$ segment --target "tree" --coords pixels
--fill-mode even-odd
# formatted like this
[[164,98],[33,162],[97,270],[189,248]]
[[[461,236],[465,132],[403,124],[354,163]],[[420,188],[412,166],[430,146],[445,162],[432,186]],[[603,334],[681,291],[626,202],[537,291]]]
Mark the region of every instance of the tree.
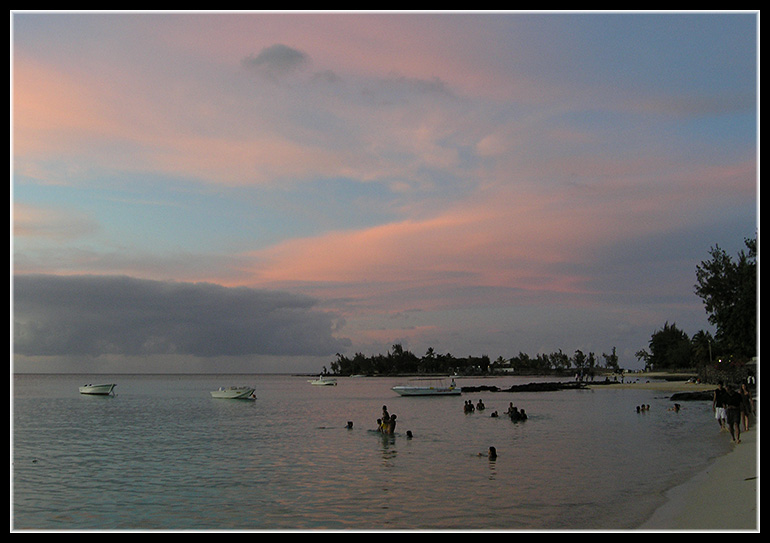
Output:
[[549,359],[553,368],[557,370],[564,371],[570,369],[570,360],[568,355],[562,352],[561,348],[558,352],[554,352],[549,355]]
[[645,371],[650,371],[652,368],[650,360],[651,356],[649,352],[644,349],[641,349],[635,353],[635,357],[640,361],[644,361],[645,365]]
[[662,370],[689,368],[692,364],[692,345],[686,333],[678,329],[674,323],[670,325],[667,321],[662,329],[657,331],[653,334],[649,343],[650,352],[646,362],[646,365],[657,371]]
[[586,373],[586,370],[588,366],[588,359],[582,351],[578,349],[573,356],[572,361],[574,365],[580,374]]
[[748,253],[740,251],[736,262],[717,245],[710,250],[711,260],[705,261],[697,266],[695,292],[704,302],[709,322],[716,327],[715,338],[723,350],[742,358],[756,357],[757,287],[756,254],[757,238],[744,240]]
[[613,346],[611,354],[602,353],[602,357],[604,358],[605,362],[605,367],[613,370],[618,373],[619,369],[618,357],[616,353],[616,347]]
[[698,331],[692,338],[693,360],[696,366],[700,367],[711,363],[715,354],[713,348],[714,340],[710,333],[705,331]]

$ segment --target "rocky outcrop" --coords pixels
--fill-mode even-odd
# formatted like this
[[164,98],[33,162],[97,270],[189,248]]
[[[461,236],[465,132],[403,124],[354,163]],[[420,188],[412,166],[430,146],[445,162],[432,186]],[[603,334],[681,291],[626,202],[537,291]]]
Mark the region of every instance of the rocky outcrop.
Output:
[[462,387],[462,393],[471,392],[543,392],[563,390],[583,389],[587,388],[587,384],[583,382],[544,382],[542,383],[533,383],[518,385],[514,385],[506,389],[501,389],[496,386],[487,386],[489,385]]
[[711,401],[714,396],[714,390],[710,391],[682,392],[672,394],[670,401]]

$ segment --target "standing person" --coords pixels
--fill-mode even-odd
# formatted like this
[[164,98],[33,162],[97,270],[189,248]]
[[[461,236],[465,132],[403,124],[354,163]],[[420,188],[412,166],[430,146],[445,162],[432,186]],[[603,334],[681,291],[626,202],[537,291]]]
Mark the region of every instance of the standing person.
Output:
[[386,433],[392,435],[394,434],[396,425],[396,418],[397,418],[396,414],[392,414],[389,419],[389,423],[386,429]]
[[742,418],[744,427],[743,428],[744,431],[748,431],[749,427],[749,422],[750,416],[754,409],[754,404],[753,399],[746,383],[742,383],[741,386],[740,392],[742,400]]
[[712,408],[715,414],[715,417],[719,425],[721,430],[725,430],[725,402],[727,391],[725,390],[723,382],[718,382],[718,388],[714,391],[714,395],[712,404]]
[[742,417],[742,397],[739,390],[731,387],[727,392],[725,400],[726,423],[732,438],[732,441],[736,443],[740,443],[740,429]]

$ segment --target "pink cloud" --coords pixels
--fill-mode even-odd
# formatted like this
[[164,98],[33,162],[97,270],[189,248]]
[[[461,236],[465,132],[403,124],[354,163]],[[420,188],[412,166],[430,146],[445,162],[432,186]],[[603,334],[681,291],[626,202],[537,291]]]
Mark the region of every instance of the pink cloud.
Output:
[[[743,204],[753,197],[754,171],[751,161],[729,167],[687,169],[683,165],[662,167],[672,173],[651,172],[661,165],[649,162],[649,156],[643,165],[610,160],[596,161],[593,183],[587,185],[562,183],[507,182],[502,178],[486,183],[470,197],[430,217],[419,217],[358,230],[332,232],[313,237],[290,240],[253,254],[253,281],[259,284],[300,284],[324,286],[342,296],[345,287],[365,297],[376,286],[384,292],[402,291],[432,293],[441,288],[490,287],[515,290],[519,293],[548,293],[575,296],[592,294],[593,261],[605,248],[631,240],[678,231],[722,205]],[[581,179],[590,178],[590,169],[579,173]]]

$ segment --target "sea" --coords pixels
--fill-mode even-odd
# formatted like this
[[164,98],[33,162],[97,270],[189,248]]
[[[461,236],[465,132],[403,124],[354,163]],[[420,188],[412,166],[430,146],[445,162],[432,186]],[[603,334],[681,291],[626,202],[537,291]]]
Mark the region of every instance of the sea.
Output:
[[[336,386],[312,386],[307,375],[41,375],[12,375],[12,531],[501,531],[634,530],[666,502],[666,491],[690,479],[731,448],[728,435],[719,432],[708,401],[683,402],[676,412],[669,393],[644,389],[606,387],[538,392],[507,392],[508,387],[539,381],[529,377],[457,378],[460,387],[495,386],[501,391],[465,392],[459,397],[399,397],[391,387],[415,382],[404,379],[379,377],[340,377]],[[213,399],[209,392],[223,386],[255,386],[256,400]],[[79,385],[116,382],[115,395],[104,397],[80,395]],[[384,405],[398,418],[394,435],[383,435],[375,430]],[[528,420],[515,422],[504,414],[510,404],[526,411]],[[463,407],[467,400],[484,402],[486,409],[465,414]],[[489,447],[496,447],[497,458],[488,458]]]

